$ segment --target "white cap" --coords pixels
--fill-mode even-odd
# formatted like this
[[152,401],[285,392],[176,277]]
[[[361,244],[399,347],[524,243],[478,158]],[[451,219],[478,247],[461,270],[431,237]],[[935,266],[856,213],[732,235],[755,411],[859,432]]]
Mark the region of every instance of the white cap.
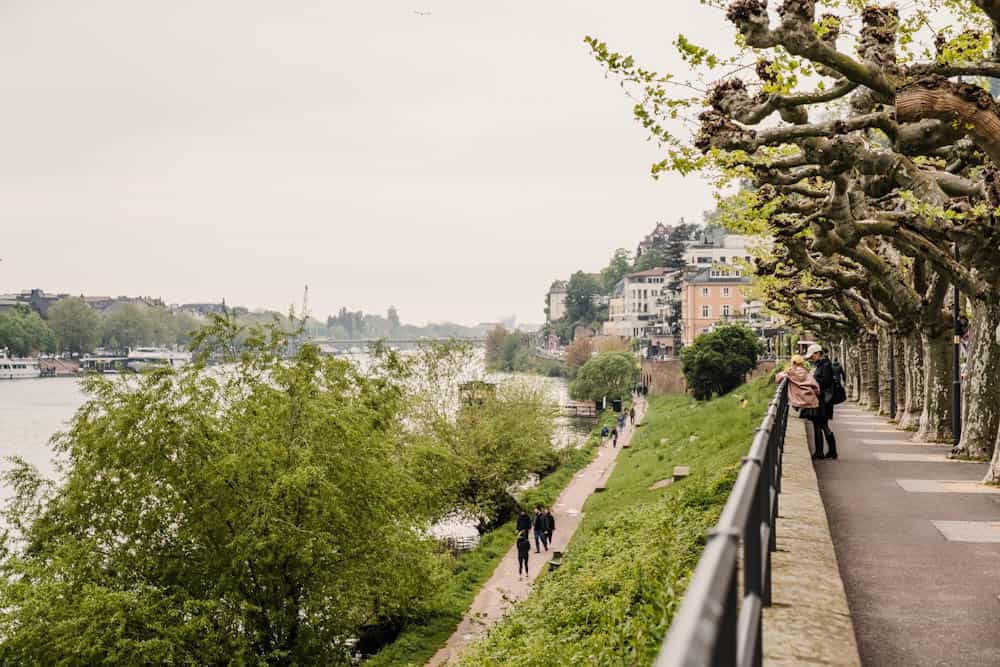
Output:
[[807,349],[806,356],[807,358],[811,358],[813,354],[824,351],[820,345],[814,343],[810,345]]

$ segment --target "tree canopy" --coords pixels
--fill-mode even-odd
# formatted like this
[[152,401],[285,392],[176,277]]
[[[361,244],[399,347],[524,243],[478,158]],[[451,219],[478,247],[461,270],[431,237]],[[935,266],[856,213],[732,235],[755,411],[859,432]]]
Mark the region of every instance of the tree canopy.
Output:
[[0,348],[7,348],[13,356],[25,356],[37,352],[54,352],[56,348],[56,337],[51,328],[42,320],[38,314],[25,305],[19,305],[0,314]]
[[623,398],[628,395],[639,380],[639,368],[637,358],[629,352],[614,351],[602,353],[588,361],[578,370],[576,376],[570,385],[570,394],[574,399],[600,402],[603,398],[614,399]]
[[48,323],[55,333],[59,349],[65,351],[77,354],[91,352],[97,345],[100,340],[101,328],[101,319],[98,313],[81,298],[77,297],[67,297],[57,302],[48,308]]
[[761,348],[760,343],[753,331],[744,325],[723,325],[696,337],[693,343],[681,351],[682,369],[689,389],[697,400],[708,400],[714,395],[723,395],[741,385],[745,380],[747,374],[756,367]]
[[[967,373],[961,442],[955,443],[957,455],[988,456],[997,452],[1000,386],[992,380],[1000,369],[996,337],[981,334],[1000,325],[1000,249],[996,216],[1000,195],[1000,109],[987,89],[992,78],[1000,77],[1000,6],[988,0],[932,0],[895,6],[833,0],[782,0],[772,12],[763,0],[706,3],[719,9],[720,28],[727,22],[736,31],[732,48],[716,53],[701,45],[704,35],[678,35],[674,42],[687,71],[660,73],[593,37],[586,38],[595,57],[635,97],[634,116],[663,149],[663,158],[651,167],[654,177],[667,172],[706,174],[727,196],[720,201],[720,221],[732,230],[769,238],[757,256],[757,293],[790,322],[821,336],[845,361],[867,404],[885,407],[888,346],[897,346],[907,366],[899,372],[906,387],[901,422],[924,440],[948,441],[951,437],[949,286],[958,285],[961,309],[971,311],[973,373]],[[1000,479],[1000,458],[997,454],[989,479]]]

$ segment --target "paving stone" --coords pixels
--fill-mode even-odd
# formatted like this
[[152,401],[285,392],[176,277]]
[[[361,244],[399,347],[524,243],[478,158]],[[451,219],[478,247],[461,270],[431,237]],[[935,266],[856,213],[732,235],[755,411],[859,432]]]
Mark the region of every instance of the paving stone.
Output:
[[964,480],[908,479],[896,479],[897,484],[906,491],[916,493],[947,493],[970,494],[991,494],[1000,495],[1000,487],[987,485],[976,481]]
[[953,542],[1000,543],[1000,521],[954,521],[932,520],[933,524],[947,540]]
[[948,459],[946,454],[921,454],[899,453],[877,452],[873,454],[876,459],[882,461],[905,462],[954,462]]

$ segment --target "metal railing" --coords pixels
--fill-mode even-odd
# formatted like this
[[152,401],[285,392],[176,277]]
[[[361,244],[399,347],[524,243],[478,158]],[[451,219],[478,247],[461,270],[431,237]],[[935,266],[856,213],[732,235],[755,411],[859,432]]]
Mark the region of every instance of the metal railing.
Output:
[[[775,530],[781,481],[781,463],[788,415],[787,380],[783,380],[778,387],[760,427],[756,433],[748,456],[744,457],[735,483],[715,528],[710,530],[706,545],[655,663],[656,667],[759,666],[762,661],[762,608],[771,604],[771,554],[776,548]],[[743,595],[738,592],[739,548],[743,544]]]

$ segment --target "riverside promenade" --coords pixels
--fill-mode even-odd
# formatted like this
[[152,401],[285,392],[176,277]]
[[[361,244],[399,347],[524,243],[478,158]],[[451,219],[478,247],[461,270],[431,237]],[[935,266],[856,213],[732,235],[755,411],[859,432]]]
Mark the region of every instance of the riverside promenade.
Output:
[[815,467],[848,600],[861,660],[866,665],[918,667],[928,665],[994,666],[1000,664],[1000,580],[997,575],[1000,560],[1000,488],[979,484],[987,465],[946,459],[950,447],[912,442],[912,433],[897,430],[884,418],[876,417],[850,402],[837,407],[831,424],[838,438],[839,461],[815,461]]
[[[529,562],[529,576],[522,579],[518,575],[515,535],[511,533],[511,547],[475,598],[456,630],[444,645],[427,664],[431,666],[443,665],[458,657],[469,643],[483,636],[488,629],[499,620],[514,603],[523,599],[529,594],[538,575],[548,564],[554,551],[566,552],[569,543],[583,516],[582,507],[595,489],[605,484],[623,447],[630,442],[636,426],[626,425],[624,432],[619,436],[617,449],[609,445],[600,448],[594,460],[576,475],[559,496],[552,510],[557,524],[549,551],[537,554],[532,550]],[[642,397],[636,400],[636,425],[640,424],[646,410],[646,402]]]

